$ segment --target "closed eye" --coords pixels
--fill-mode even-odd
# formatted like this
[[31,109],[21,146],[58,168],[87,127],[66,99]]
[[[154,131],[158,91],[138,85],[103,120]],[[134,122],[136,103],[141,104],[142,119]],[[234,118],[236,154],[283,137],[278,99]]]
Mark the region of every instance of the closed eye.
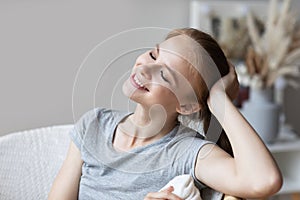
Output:
[[156,60],[156,58],[153,54],[152,52],[149,52],[150,57],[154,60]]
[[164,73],[161,69],[160,73],[161,77],[164,81],[169,82],[164,75]]

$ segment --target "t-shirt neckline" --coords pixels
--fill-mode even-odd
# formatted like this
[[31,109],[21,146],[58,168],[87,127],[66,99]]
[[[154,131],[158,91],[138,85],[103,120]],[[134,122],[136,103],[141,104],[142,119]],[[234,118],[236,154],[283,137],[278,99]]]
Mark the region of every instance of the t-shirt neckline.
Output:
[[180,124],[175,125],[170,132],[165,135],[157,140],[151,143],[144,146],[136,147],[127,151],[119,151],[115,149],[113,145],[113,141],[117,128],[118,125],[127,118],[134,113],[132,112],[128,113],[126,113],[122,116],[115,120],[115,122],[111,129],[111,133],[109,135],[109,146],[114,152],[122,154],[125,153],[134,153],[143,152],[143,150],[145,150],[153,146],[160,146],[160,144],[163,144],[168,142],[176,135],[179,125]]

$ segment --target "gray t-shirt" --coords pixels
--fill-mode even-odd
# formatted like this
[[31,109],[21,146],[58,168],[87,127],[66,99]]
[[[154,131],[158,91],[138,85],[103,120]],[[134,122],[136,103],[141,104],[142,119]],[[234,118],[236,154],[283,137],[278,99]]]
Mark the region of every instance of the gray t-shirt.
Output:
[[[179,124],[173,128],[173,130],[160,139],[146,146],[134,148],[128,152],[122,152],[114,150],[112,142],[115,130],[119,122],[131,113],[105,109],[95,108],[82,116],[75,125],[73,130],[70,133],[72,140],[81,152],[81,156],[83,161],[82,172],[79,191],[79,199],[86,200],[94,199],[109,200],[116,200],[120,199],[129,200],[143,200],[147,193],[158,191],[172,179],[176,176],[186,174],[190,174],[194,177],[194,169],[198,151],[206,144],[211,142],[199,138],[199,134],[191,129]],[[201,188],[201,183],[195,180],[197,186]]]

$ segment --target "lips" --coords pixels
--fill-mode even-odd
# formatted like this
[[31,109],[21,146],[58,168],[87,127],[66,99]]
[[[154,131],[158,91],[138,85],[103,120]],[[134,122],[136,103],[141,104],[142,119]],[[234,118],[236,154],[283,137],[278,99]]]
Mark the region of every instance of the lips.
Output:
[[138,89],[146,91],[149,91],[137,77],[136,74],[133,74],[130,79],[133,86]]

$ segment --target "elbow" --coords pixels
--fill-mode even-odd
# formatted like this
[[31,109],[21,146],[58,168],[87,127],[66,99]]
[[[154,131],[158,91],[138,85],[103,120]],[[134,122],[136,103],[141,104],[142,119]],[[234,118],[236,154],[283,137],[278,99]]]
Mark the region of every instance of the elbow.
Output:
[[281,174],[279,171],[269,176],[264,176],[264,178],[260,178],[260,180],[255,183],[254,184],[252,188],[253,194],[256,198],[260,198],[267,197],[271,196],[277,193],[281,188],[283,183],[283,179]]

